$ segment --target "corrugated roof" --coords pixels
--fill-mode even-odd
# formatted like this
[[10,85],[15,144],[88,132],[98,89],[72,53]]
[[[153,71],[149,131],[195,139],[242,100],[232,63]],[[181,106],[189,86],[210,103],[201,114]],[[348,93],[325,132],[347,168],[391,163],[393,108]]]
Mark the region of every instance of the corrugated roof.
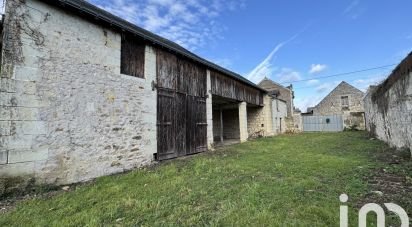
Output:
[[62,8],[70,9],[75,10],[76,13],[81,14],[86,14],[92,18],[97,21],[103,21],[111,25],[120,29],[134,34],[146,40],[170,50],[170,51],[175,52],[193,60],[235,79],[240,81],[257,89],[266,93],[266,91],[247,79],[236,73],[224,68],[205,59],[200,57],[186,49],[176,43],[157,35],[129,22],[106,11],[92,4],[82,0],[39,0],[41,1],[58,6]]

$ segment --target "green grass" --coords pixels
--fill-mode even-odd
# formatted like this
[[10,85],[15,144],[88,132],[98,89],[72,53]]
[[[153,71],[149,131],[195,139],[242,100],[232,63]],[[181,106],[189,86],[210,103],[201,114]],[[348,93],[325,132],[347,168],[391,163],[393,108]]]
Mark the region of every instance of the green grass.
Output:
[[300,226],[339,226],[339,194],[346,193],[350,196],[350,226],[357,226],[356,202],[370,190],[365,179],[376,168],[384,165],[370,154],[383,151],[386,147],[382,142],[369,140],[363,132],[344,132],[342,133],[315,133],[267,138],[232,146],[224,149],[178,160],[173,160],[148,169],[138,170],[126,174],[101,178],[90,184],[78,187],[73,191],[60,194],[52,198],[40,198],[20,203],[13,211],[0,216],[0,226],[16,225],[60,226],[140,225],[148,226],[157,225],[206,225],[221,226],[234,225],[238,226],[249,225],[260,226],[264,225],[277,226],[283,225]]

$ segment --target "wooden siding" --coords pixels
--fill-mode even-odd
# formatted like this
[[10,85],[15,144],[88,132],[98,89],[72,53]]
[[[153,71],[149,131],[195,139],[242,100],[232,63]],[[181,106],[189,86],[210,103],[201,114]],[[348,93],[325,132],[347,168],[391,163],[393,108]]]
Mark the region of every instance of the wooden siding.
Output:
[[203,67],[188,60],[178,58],[176,55],[160,50],[156,50],[157,58],[157,81],[158,99],[157,114],[158,148],[157,156],[158,160],[162,160],[203,152],[207,150],[207,131],[206,108],[206,69]]
[[175,90],[180,93],[183,93],[189,95],[201,97],[206,97],[206,68],[187,60],[177,58],[176,55],[161,50],[157,50],[157,87]]
[[240,101],[255,105],[263,105],[263,93],[257,89],[238,81],[217,72],[211,70],[211,91],[213,95],[215,95]]
[[121,48],[121,73],[123,74],[141,78],[144,78],[144,71],[145,51],[145,44],[137,39],[130,37],[126,35],[122,35]]

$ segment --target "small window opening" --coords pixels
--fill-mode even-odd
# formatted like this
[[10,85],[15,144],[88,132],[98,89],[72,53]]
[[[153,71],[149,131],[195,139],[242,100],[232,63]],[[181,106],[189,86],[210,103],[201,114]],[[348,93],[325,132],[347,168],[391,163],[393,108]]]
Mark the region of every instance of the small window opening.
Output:
[[348,96],[343,96],[342,95],[341,100],[342,107],[348,107],[349,105],[349,100]]
[[140,78],[144,78],[144,73],[145,51],[145,45],[143,42],[136,38],[123,34],[121,44],[121,74],[129,75]]

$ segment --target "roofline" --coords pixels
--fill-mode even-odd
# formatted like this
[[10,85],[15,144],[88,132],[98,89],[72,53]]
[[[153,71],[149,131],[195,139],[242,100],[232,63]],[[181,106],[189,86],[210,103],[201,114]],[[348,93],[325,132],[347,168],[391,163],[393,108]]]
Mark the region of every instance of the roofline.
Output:
[[258,85],[264,81],[267,80],[274,84],[278,86],[280,86],[280,88],[291,91],[293,91],[292,89],[288,88],[285,86],[281,85],[281,84],[276,82],[273,80],[269,78],[265,77],[265,78],[261,80],[258,84]]
[[338,85],[323,98],[316,106],[313,107],[316,108],[331,94],[342,84],[344,83],[349,85],[354,88],[360,92],[364,95],[365,95],[365,93],[357,88],[350,84],[345,81],[341,81]]
[[200,57],[179,45],[173,42],[153,33],[142,28],[125,20],[106,11],[94,5],[83,0],[40,0],[40,1],[63,8],[68,6],[73,9],[77,10],[77,13],[81,13],[86,14],[92,17],[96,21],[103,21],[113,26],[120,28],[121,30],[129,32],[138,36],[155,44],[163,47],[177,53],[217,71],[235,79],[263,92],[267,94],[267,91],[261,88],[252,82],[240,75],[234,72],[224,68],[201,57]]
[[345,81],[343,81],[339,84],[345,83],[352,87],[353,88],[364,94],[366,93],[361,90],[357,88],[349,83]]

